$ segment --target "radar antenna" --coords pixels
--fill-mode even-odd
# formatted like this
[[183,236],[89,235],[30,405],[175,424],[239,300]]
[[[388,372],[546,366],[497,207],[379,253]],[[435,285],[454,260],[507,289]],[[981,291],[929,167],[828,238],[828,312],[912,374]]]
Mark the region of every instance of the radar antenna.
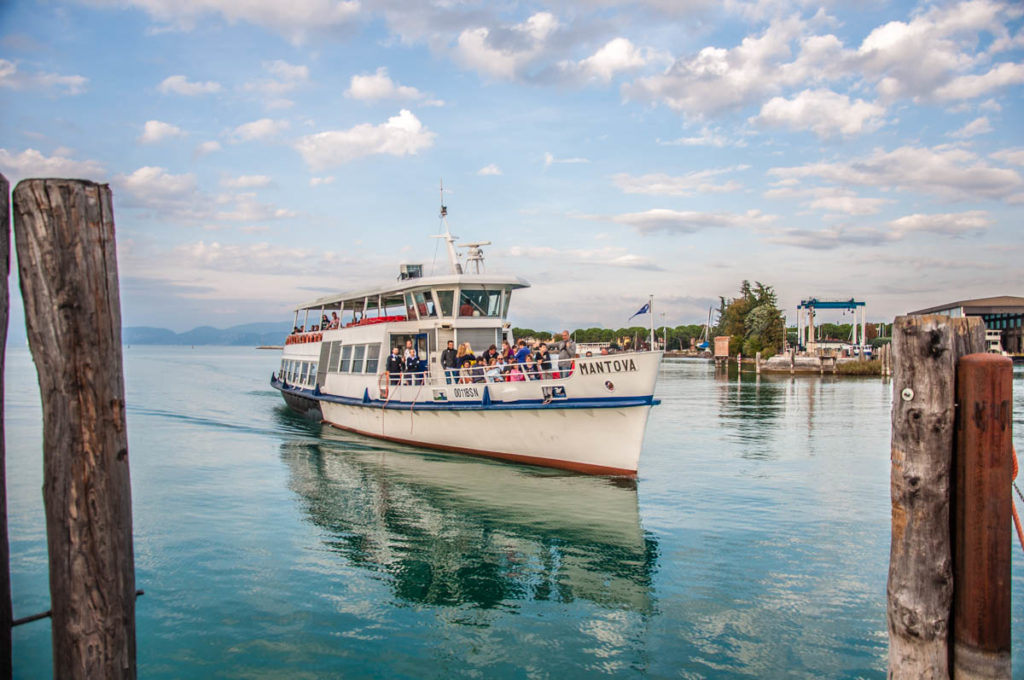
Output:
[[471,273],[481,274],[484,273],[484,258],[482,246],[491,245],[491,241],[485,241],[481,242],[476,242],[460,244],[458,247],[467,249],[466,258],[466,268],[468,274],[471,264],[475,271]]
[[447,221],[447,208],[444,202],[444,198],[443,179],[440,184],[440,215],[441,225],[443,230],[441,234],[433,235],[434,238],[444,239],[446,243],[449,261],[450,274],[463,274],[463,269],[458,259],[458,255],[455,249],[455,241],[456,237],[451,234],[449,228]]

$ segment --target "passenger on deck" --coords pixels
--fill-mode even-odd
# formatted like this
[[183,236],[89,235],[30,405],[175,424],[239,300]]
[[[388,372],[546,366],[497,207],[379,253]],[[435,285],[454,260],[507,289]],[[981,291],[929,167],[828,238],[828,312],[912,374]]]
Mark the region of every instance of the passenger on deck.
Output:
[[406,373],[406,384],[422,384],[422,375],[419,358],[415,346],[408,346],[404,358]]
[[330,323],[329,319],[326,314],[322,314],[320,325],[320,330],[324,330],[328,329]]
[[484,358],[487,363],[487,365],[491,365],[491,361],[498,358],[499,355],[496,346],[492,344],[486,351],[484,355]]
[[514,357],[514,351],[507,340],[503,340],[501,354],[505,361],[508,362],[512,361]]
[[538,348],[537,353],[536,362],[542,378],[550,378],[549,374],[552,368],[551,360],[546,343],[541,343]]
[[386,369],[388,376],[388,382],[393,385],[401,384],[401,374],[405,371],[405,366],[400,347],[396,345],[388,357],[386,364]]
[[532,354],[527,357],[522,369],[527,380],[536,380],[540,378],[539,373],[539,368]]
[[461,382],[466,383],[471,382],[472,375],[471,370],[476,360],[476,356],[473,353],[470,343],[467,342],[460,345],[459,354],[459,366]]
[[529,348],[526,345],[525,340],[521,339],[517,343],[517,349],[515,353],[515,362],[518,364],[523,364],[527,356],[531,353]]
[[485,376],[488,382],[502,382],[502,367],[498,365],[498,358],[492,358],[488,360]]
[[332,312],[332,316],[329,328],[332,329],[338,329],[340,326],[340,319],[337,312]]
[[447,348],[442,351],[440,362],[448,384],[454,382],[457,374],[458,364],[458,353],[454,347],[454,342],[450,339],[447,343]]
[[526,377],[521,369],[522,364],[518,363],[513,363],[509,372],[508,380],[511,382],[525,381]]

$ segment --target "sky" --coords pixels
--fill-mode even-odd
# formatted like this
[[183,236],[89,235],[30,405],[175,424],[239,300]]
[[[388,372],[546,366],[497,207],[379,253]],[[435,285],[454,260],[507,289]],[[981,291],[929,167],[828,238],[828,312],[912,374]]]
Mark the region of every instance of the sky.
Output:
[[[655,325],[701,323],[720,296],[735,297],[744,278],[772,285],[791,324],[802,297],[853,298],[866,301],[869,322],[963,298],[1024,294],[1024,5],[996,0],[929,2],[758,0],[549,0],[545,2],[455,0],[7,0],[0,4],[0,170],[13,184],[27,177],[75,177],[110,183],[113,192],[124,325],[174,328],[290,320],[294,305],[328,293],[393,281],[401,261],[446,267],[437,239],[441,180],[452,232],[466,241],[486,240],[487,271],[521,275],[533,285],[512,300],[512,323],[533,328],[620,327],[653,293]],[[16,283],[12,292],[12,337],[22,321]],[[819,315],[820,321],[850,321],[837,312]]]

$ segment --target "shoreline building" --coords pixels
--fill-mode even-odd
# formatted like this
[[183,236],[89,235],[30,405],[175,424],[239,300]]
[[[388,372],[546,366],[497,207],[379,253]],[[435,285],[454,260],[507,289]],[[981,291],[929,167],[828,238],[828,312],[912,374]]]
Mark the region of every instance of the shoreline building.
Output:
[[998,334],[1002,349],[1011,354],[1024,354],[1024,341],[1021,336],[1024,332],[1024,297],[1016,296],[997,296],[992,297],[958,301],[910,312],[909,315],[941,314],[953,317],[965,317],[974,316],[981,317],[988,332],[993,335]]

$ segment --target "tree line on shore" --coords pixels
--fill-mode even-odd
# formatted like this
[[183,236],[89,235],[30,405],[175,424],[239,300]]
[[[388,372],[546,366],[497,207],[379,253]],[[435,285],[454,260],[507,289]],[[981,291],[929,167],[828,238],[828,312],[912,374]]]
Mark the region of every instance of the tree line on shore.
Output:
[[[766,359],[781,351],[785,342],[795,346],[798,337],[796,325],[787,327],[773,287],[756,281],[752,284],[745,279],[741,284],[738,296],[731,298],[721,297],[717,315],[717,321],[706,335],[712,341],[715,336],[729,336],[729,353],[753,356],[759,351]],[[570,332],[578,343],[621,343],[626,337],[635,343],[644,343],[649,339],[650,329],[646,326],[631,326],[615,329],[594,327],[577,329]],[[667,350],[684,350],[690,348],[692,339],[698,345],[705,336],[705,324],[690,324],[671,327],[656,326],[654,333]],[[817,325],[818,337],[840,340],[851,338],[852,324],[821,323]],[[558,336],[557,332],[539,331],[527,328],[512,328],[514,337],[544,339]],[[874,348],[887,343],[890,338],[880,337],[876,325],[869,322],[866,327],[867,342]]]

